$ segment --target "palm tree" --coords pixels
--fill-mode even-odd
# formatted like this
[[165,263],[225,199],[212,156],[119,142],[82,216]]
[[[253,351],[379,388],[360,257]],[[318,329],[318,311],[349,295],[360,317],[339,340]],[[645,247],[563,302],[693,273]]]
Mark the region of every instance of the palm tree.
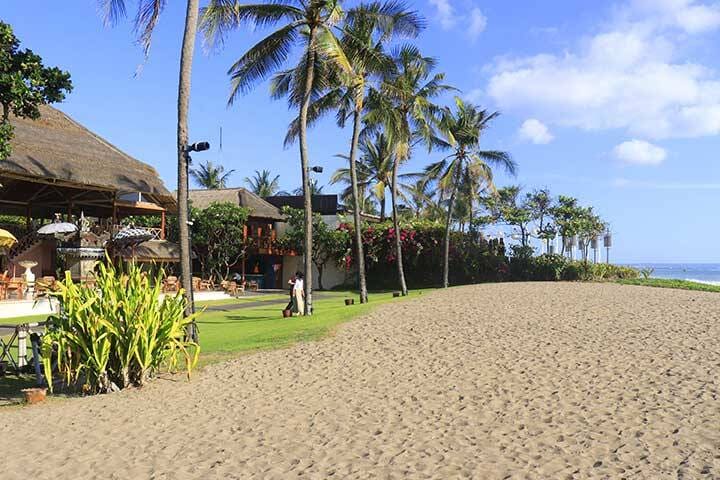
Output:
[[392,171],[391,188],[391,199],[393,223],[396,232],[395,243],[398,274],[402,294],[407,296],[407,287],[404,274],[397,205],[398,191],[398,175],[400,164],[410,159],[413,145],[423,140],[430,148],[432,144],[434,118],[439,109],[431,100],[442,93],[453,88],[443,84],[444,74],[431,74],[437,62],[432,58],[422,56],[415,46],[405,45],[397,51],[395,56],[396,72],[385,77],[377,90],[371,90],[368,99],[368,113],[365,119],[370,131],[381,126],[395,154]]
[[[317,179],[311,179],[309,186],[309,191],[311,196],[317,195],[321,195],[323,190],[324,186],[320,185]],[[304,191],[303,186],[297,188],[293,191],[293,195],[303,195]]]
[[[317,92],[319,97],[310,105],[309,121],[313,122],[329,111],[337,109],[337,123],[343,129],[348,118],[352,117],[352,133],[349,156],[343,156],[348,161],[347,178],[348,187],[343,196],[352,200],[355,229],[356,256],[358,264],[358,281],[361,303],[368,301],[361,227],[361,210],[365,195],[360,192],[356,161],[366,94],[371,77],[380,78],[393,72],[395,66],[392,58],[384,52],[384,42],[396,35],[415,37],[424,26],[415,11],[408,11],[404,4],[390,1],[364,3],[349,12],[340,43],[349,61],[350,71],[330,71],[325,79],[326,91]],[[292,84],[297,72],[285,71],[275,79],[274,92],[285,92]],[[299,117],[291,123],[285,143],[291,143],[299,132]],[[384,216],[384,206],[381,199],[381,216]]]
[[[386,194],[392,183],[392,174],[395,161],[395,151],[383,132],[375,132],[372,138],[364,138],[359,145],[360,157],[355,163],[357,172],[357,181],[359,192],[367,192],[379,203],[380,213],[380,220],[384,221],[386,217],[386,208],[385,204]],[[351,195],[351,182],[350,169],[344,167],[336,170],[330,180],[330,184],[341,183],[348,185],[341,195]],[[422,176],[417,173],[399,174],[399,179],[404,179],[414,180]],[[410,184],[398,183],[403,190],[410,188]],[[349,159],[348,155],[335,155],[340,158]],[[403,192],[398,192],[399,197],[405,198]]]
[[[178,112],[177,127],[178,186],[177,190],[178,214],[178,229],[180,248],[180,267],[182,284],[188,298],[186,314],[190,314],[195,310],[192,295],[192,273],[189,232],[188,191],[188,173],[189,157],[187,149],[188,141],[188,118],[193,58],[199,14],[199,0],[187,0],[183,36],[180,59],[177,112]],[[148,56],[154,29],[165,4],[165,0],[138,0],[138,10],[135,20],[135,26],[146,57]],[[126,0],[99,0],[107,23],[113,24],[126,15]],[[193,340],[198,341],[197,330],[193,321],[190,327],[189,335]]]
[[226,188],[226,184],[229,177],[235,170],[231,170],[225,173],[223,165],[215,166],[209,159],[205,164],[201,164],[198,169],[190,169],[190,175],[197,184],[203,188],[208,189],[219,189]]
[[419,179],[417,182],[402,186],[404,196],[412,209],[414,217],[418,220],[425,213],[428,207],[433,201],[435,193],[432,189],[432,183],[431,179],[425,177]]
[[254,85],[268,77],[288,59],[294,47],[299,46],[304,50],[297,67],[302,69],[303,84],[301,98],[291,98],[290,103],[299,105],[299,136],[305,218],[304,261],[306,315],[312,314],[312,213],[307,136],[308,110],[316,83],[315,66],[321,64],[330,64],[335,70],[349,72],[350,65],[334,32],[334,28],[342,20],[343,12],[339,0],[276,0],[258,4],[242,4],[236,0],[210,0],[209,5],[203,10],[201,26],[209,43],[213,44],[223,39],[228,31],[248,22],[253,26],[268,26],[286,22],[247,51],[233,64],[228,73],[231,77],[231,92],[229,104],[241,93],[248,92]]
[[493,174],[491,165],[504,167],[507,172],[514,175],[516,170],[516,165],[508,153],[502,151],[480,150],[480,142],[482,135],[489,127],[491,122],[499,116],[498,112],[490,113],[455,97],[456,111],[454,112],[449,108],[443,109],[438,125],[439,136],[433,139],[434,145],[452,152],[448,156],[428,166],[426,170],[429,177],[437,179],[441,188],[451,191],[447,209],[443,255],[443,288],[449,287],[449,255],[450,231],[457,192],[461,184],[478,185],[483,182],[491,186],[493,185]]
[[279,174],[273,177],[269,170],[264,169],[261,171],[255,170],[254,177],[245,177],[244,181],[250,188],[252,192],[259,196],[264,197],[275,195],[279,190]]

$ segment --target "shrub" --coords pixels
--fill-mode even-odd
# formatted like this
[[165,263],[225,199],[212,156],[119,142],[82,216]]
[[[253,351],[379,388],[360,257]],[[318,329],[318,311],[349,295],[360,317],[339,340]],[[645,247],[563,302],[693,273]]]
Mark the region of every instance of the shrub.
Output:
[[532,280],[541,281],[557,281],[562,279],[564,270],[568,263],[568,261],[564,256],[557,254],[543,254],[533,259],[534,262],[532,276]]
[[185,337],[186,327],[194,320],[194,316],[184,317],[185,300],[181,292],[158,301],[164,272],[160,271],[152,285],[147,275],[138,266],[131,264],[126,271],[100,263],[98,268],[96,289],[74,284],[68,271],[54,294],[60,303],[60,313],[50,317],[47,332],[42,341],[42,353],[44,370],[49,388],[53,391],[52,362],[57,359],[57,369],[64,379],[64,384],[69,387],[80,387],[85,393],[101,393],[133,385],[142,386],[152,374],[163,368],[173,371],[182,359],[188,377],[198,358],[199,346]]

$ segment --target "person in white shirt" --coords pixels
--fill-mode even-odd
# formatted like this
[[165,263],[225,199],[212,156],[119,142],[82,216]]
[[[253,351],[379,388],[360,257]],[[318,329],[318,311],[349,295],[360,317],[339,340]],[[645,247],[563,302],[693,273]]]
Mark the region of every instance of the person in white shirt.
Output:
[[296,272],[295,277],[295,282],[293,283],[292,298],[293,302],[292,309],[294,314],[300,315],[304,315],[304,283],[303,276],[302,272]]

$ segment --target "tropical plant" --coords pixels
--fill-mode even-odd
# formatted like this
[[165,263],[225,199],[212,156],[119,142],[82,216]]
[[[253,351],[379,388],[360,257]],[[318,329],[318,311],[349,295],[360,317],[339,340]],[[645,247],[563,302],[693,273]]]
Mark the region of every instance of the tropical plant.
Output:
[[245,234],[245,228],[250,211],[246,208],[227,202],[221,203],[212,203],[205,209],[192,209],[191,214],[193,221],[192,227],[193,249],[200,263],[204,276],[207,272],[219,281],[227,279],[231,269],[244,259],[250,244]]
[[[342,263],[351,247],[351,237],[349,232],[345,229],[330,227],[319,214],[315,214],[313,220],[314,225],[313,232],[313,244],[312,261],[318,271],[318,285],[320,289],[324,289],[323,283],[323,274],[328,265]],[[302,210],[284,207],[282,211],[287,216],[288,228],[283,237],[278,240],[278,245],[284,249],[303,252],[304,242],[304,220]]]
[[[400,231],[397,206],[399,169],[401,164],[410,158],[413,145],[419,141],[424,141],[428,146],[432,145],[434,119],[440,108],[432,103],[432,99],[453,88],[442,83],[444,79],[444,74],[431,74],[436,64],[435,59],[422,56],[416,47],[407,44],[394,53],[395,71],[384,77],[378,88],[370,90],[367,102],[367,114],[365,118],[368,132],[383,130],[395,157],[393,164],[391,182],[391,201],[394,230]],[[396,246],[398,278],[402,294],[407,296],[407,287],[403,267],[402,249],[400,239],[396,237]]]
[[505,224],[516,228],[520,235],[520,242],[523,247],[527,247],[529,243],[529,239],[531,232],[531,225],[534,220],[534,215],[525,198],[521,196],[521,186],[508,186],[499,189],[490,195],[485,199],[485,203],[494,215],[496,220]]
[[[316,179],[311,179],[308,186],[308,191],[311,196],[321,195],[325,186],[319,184],[319,181]],[[305,191],[304,187],[301,186],[292,191],[293,195],[304,195]]]
[[212,161],[207,160],[204,164],[200,164],[199,168],[190,170],[190,175],[199,186],[206,189],[221,189],[226,188],[227,181],[234,170],[226,171],[222,165],[214,165]]
[[[348,185],[344,197],[351,200],[355,225],[359,226],[361,221],[361,209],[365,199],[364,189],[360,187],[356,161],[361,129],[361,122],[367,90],[372,78],[381,78],[394,72],[395,65],[391,57],[385,53],[385,42],[395,35],[415,37],[422,27],[422,23],[416,12],[407,10],[403,4],[393,1],[375,2],[362,4],[351,12],[343,29],[343,34],[340,41],[342,49],[349,61],[349,69],[332,72],[328,77],[329,89],[310,106],[310,122],[314,121],[326,111],[337,108],[337,123],[343,129],[348,118],[352,117],[352,133],[349,156],[344,156],[348,162],[346,181]],[[353,229],[356,235],[355,244],[358,265],[357,271],[361,303],[367,302],[367,289],[360,228]],[[292,140],[299,124],[299,118],[291,124],[287,140]],[[381,217],[384,217],[384,190],[381,202]],[[290,84],[280,76],[276,85]]]
[[430,178],[436,179],[442,188],[450,191],[445,227],[445,235],[443,253],[443,287],[449,287],[449,264],[450,232],[454,205],[458,187],[463,182],[475,185],[480,184],[493,185],[493,174],[491,166],[501,166],[511,174],[515,174],[516,166],[509,154],[503,151],[481,150],[480,145],[482,135],[498,115],[479,108],[456,97],[455,99],[456,109],[444,108],[437,126],[439,136],[434,137],[433,142],[439,148],[452,151],[445,158],[428,166],[426,172]]
[[[307,134],[308,112],[314,90],[323,79],[323,68],[339,72],[351,72],[350,64],[335,34],[335,29],[343,19],[344,13],[339,0],[279,1],[250,5],[242,4],[236,0],[211,0],[203,12],[201,27],[209,44],[215,44],[223,39],[229,31],[244,23],[263,27],[283,23],[281,27],[267,36],[244,53],[230,68],[231,84],[230,104],[239,93],[248,92],[255,84],[271,75],[288,59],[294,47],[300,47],[302,52],[293,77],[300,88],[289,89],[288,100],[290,105],[299,109],[299,137],[305,216],[305,286],[306,315],[312,314],[312,230],[313,224]],[[316,79],[316,66],[319,74]]]
[[270,170],[264,169],[260,171],[256,169],[253,177],[245,177],[244,182],[249,186],[251,191],[257,195],[263,197],[272,196],[279,192],[279,175],[272,176]]
[[61,102],[72,89],[70,74],[55,67],[47,67],[43,65],[41,57],[28,49],[20,50],[20,42],[14,34],[12,27],[8,24],[0,21],[0,104],[2,108],[2,116],[0,120],[0,160],[6,159],[11,153],[10,142],[13,136],[13,128],[9,120],[10,113],[23,118],[36,119],[40,117],[39,105]]
[[47,333],[43,336],[41,345],[44,373],[51,392],[54,385],[53,369],[56,368],[66,387],[80,387],[84,393],[102,393],[134,385],[143,386],[154,373],[162,369],[174,370],[182,360],[188,378],[196,363],[199,353],[199,345],[186,338],[186,329],[194,320],[194,315],[184,316],[186,301],[181,293],[160,300],[163,271],[159,271],[153,282],[139,266],[131,263],[125,271],[109,262],[97,264],[96,288],[75,284],[68,272],[52,294],[59,301],[60,311],[48,318]]
[[[178,90],[178,109],[176,146],[177,150],[177,203],[178,207],[177,224],[179,238],[181,281],[185,291],[191,291],[192,283],[192,272],[189,229],[188,194],[189,149],[188,118],[193,58],[199,14],[199,0],[187,0],[184,22],[184,30],[181,48]],[[146,57],[148,56],[154,29],[165,6],[167,0],[137,0],[138,10],[134,20],[135,28]],[[126,0],[99,0],[106,23],[114,24],[126,15]],[[194,323],[190,325],[191,338],[198,340],[197,328]],[[185,310],[189,314],[195,310],[190,297]]]

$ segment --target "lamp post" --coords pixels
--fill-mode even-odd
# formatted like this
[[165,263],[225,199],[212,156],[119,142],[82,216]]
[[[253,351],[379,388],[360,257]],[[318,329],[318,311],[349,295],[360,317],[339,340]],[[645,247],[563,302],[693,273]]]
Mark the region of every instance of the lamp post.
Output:
[[[194,315],[195,311],[194,296],[192,281],[192,240],[191,227],[193,223],[189,218],[190,206],[189,194],[185,207],[188,213],[188,255],[190,255],[190,268],[188,272],[190,279],[183,279],[186,286],[186,294],[189,306],[190,313]],[[200,152],[209,150],[210,146],[209,142],[196,142],[185,147],[186,163],[186,191],[189,191],[189,172],[192,161],[190,154],[192,152]],[[197,327],[194,320],[189,327],[189,337],[195,342],[199,342],[199,336]]]
[[597,263],[598,261],[598,237],[599,236],[595,235],[591,238],[591,247],[593,250],[593,263]]
[[606,249],[606,263],[609,264],[609,257],[610,249],[612,246],[612,235],[610,231],[606,231],[604,235],[603,242],[604,240],[604,246]]

